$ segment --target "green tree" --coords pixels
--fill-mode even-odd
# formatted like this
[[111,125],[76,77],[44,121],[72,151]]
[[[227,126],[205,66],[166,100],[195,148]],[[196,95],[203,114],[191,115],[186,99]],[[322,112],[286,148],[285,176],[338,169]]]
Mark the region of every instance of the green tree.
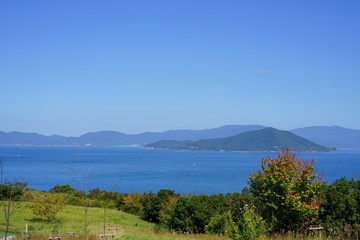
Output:
[[162,203],[162,207],[159,213],[159,222],[168,226],[171,231],[173,230],[173,225],[171,220],[173,216],[177,201],[178,201],[179,197],[178,195],[173,195],[175,196],[170,196],[167,201]]
[[144,209],[143,219],[147,220],[152,222],[159,223],[159,215],[160,211],[162,208],[162,204],[167,201],[170,196],[174,196],[175,195],[174,191],[166,189],[161,189],[154,198],[154,196],[149,196],[151,201],[148,201],[143,203]]
[[17,205],[18,201],[22,195],[24,189],[27,185],[27,183],[24,183],[17,180],[15,180],[12,182],[5,180],[5,184],[3,181],[4,176],[3,171],[4,159],[2,158],[1,157],[0,162],[1,179],[0,190],[0,194],[2,206],[4,213],[6,223],[4,239],[6,240],[7,238],[8,230],[9,232],[10,219],[17,209]]
[[222,214],[224,211],[224,202],[225,198],[222,194],[216,195],[213,194],[209,196],[203,194],[198,196],[194,195],[189,195],[180,197],[176,203],[172,213],[172,218],[169,222],[174,229],[180,232],[205,233],[205,228],[210,222],[211,218],[217,214]]
[[194,211],[193,207],[194,206],[190,204],[190,199],[187,197],[180,197],[176,203],[174,210],[173,215],[171,222],[172,225],[176,231],[183,232],[191,232],[192,230],[193,224],[191,218],[192,215]]
[[235,222],[231,216],[228,219],[227,235],[234,240],[244,240],[255,239],[265,232],[265,224],[261,217],[257,214],[255,207],[246,205],[241,212],[241,217],[239,221]]
[[50,189],[49,192],[52,193],[74,193],[75,191],[75,189],[71,187],[71,186],[67,184],[65,185],[61,185],[57,184],[57,185]]
[[32,197],[34,201],[33,202],[28,204],[28,207],[32,210],[35,215],[39,216],[45,220],[49,222],[52,219],[65,207],[67,203],[67,199],[66,198],[63,194],[55,193],[33,192],[32,193]]
[[350,238],[357,239],[360,234],[360,182],[353,179],[348,180],[344,176],[343,178],[336,180],[332,184],[325,187],[325,198],[322,204],[324,211],[320,218],[322,221],[327,232],[329,233],[338,235],[340,237],[345,234]]
[[321,190],[323,186],[322,175],[320,178],[314,171],[314,159],[310,161],[297,158],[292,152],[287,149],[282,151],[277,157],[273,159],[269,157],[262,159],[261,164],[261,169],[249,176],[251,189],[250,190],[263,207],[262,211],[264,219],[273,227],[272,231],[285,232],[290,230],[295,231],[305,227],[315,221],[319,214],[320,210],[319,206],[321,202]]
[[205,226],[208,225],[212,217],[223,212],[224,198],[222,194],[217,195],[213,194],[209,196],[204,194],[197,196],[193,196],[189,199],[192,206],[193,212],[191,218],[193,225],[193,233],[205,233]]
[[243,219],[244,207],[254,205],[254,200],[252,195],[249,191],[249,189],[245,187],[242,192],[241,194],[237,192],[234,192],[231,197],[230,214],[231,212],[232,222],[239,223],[243,221]]
[[220,215],[221,214],[216,214],[215,216],[211,217],[210,222],[205,227],[205,232],[209,234],[214,234],[223,235],[225,234],[227,229],[226,228],[227,223],[228,213],[224,214]]
[[137,215],[141,216],[143,212],[143,207],[141,203],[141,201],[142,195],[138,193],[133,193],[135,194],[129,194],[123,197],[122,202],[122,209],[126,212]]

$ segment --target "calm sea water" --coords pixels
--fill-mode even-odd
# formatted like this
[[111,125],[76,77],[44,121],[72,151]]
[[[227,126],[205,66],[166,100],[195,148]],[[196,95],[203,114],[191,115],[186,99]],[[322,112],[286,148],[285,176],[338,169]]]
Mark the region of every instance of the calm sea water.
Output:
[[[172,189],[179,193],[190,192],[200,194],[223,193],[241,191],[247,184],[249,174],[260,168],[260,161],[263,157],[277,155],[268,153],[219,152],[201,151],[180,151],[158,150],[138,148],[108,147],[36,146],[0,146],[0,157],[5,158],[4,175],[7,180],[19,179],[28,183],[29,187],[41,190],[48,190],[57,184],[69,184],[79,189],[79,165],[83,176],[89,174],[89,189],[97,188],[122,192],[156,192],[161,189]],[[316,158],[315,168],[318,173],[325,172],[325,179],[330,182],[344,176],[351,178],[360,173],[360,150],[340,150],[339,152],[329,153],[299,153],[298,156],[307,159]]]

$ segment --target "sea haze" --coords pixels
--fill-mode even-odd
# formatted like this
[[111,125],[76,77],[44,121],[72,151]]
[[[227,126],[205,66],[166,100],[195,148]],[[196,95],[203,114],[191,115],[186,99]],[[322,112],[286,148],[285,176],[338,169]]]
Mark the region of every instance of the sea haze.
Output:
[[[28,187],[40,190],[48,190],[57,184],[69,184],[79,189],[78,166],[80,166],[83,178],[88,172],[90,177],[89,185],[90,189],[98,188],[111,191],[116,184],[115,191],[132,193],[133,192],[156,192],[161,189],[172,189],[179,193],[203,193],[207,194],[216,193],[239,192],[246,186],[249,174],[260,168],[260,161],[263,157],[276,155],[276,153],[230,152],[196,151],[179,151],[117,147],[86,147],[64,146],[0,146],[0,157],[5,158],[4,175],[7,180],[19,179],[28,183]],[[299,153],[298,156],[307,159],[316,158],[315,168],[318,173],[325,172],[325,180],[332,182],[334,180],[344,176],[351,178],[357,175],[360,164],[360,150],[349,150],[341,149],[337,152],[325,153]]]

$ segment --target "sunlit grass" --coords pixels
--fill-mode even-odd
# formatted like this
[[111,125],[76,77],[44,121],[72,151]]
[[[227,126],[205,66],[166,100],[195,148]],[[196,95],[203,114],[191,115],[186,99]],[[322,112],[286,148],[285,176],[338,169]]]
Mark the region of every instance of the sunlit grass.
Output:
[[[24,235],[27,223],[30,230],[34,230],[31,239],[48,239],[48,238],[52,231],[57,230],[63,238],[61,239],[73,239],[72,235],[66,235],[66,232],[76,232],[74,239],[80,239],[84,234],[84,214],[83,207],[79,206],[66,206],[64,210],[56,216],[55,221],[49,223],[41,220],[40,218],[34,215],[30,209],[26,207],[26,203],[21,203],[11,219],[10,226],[11,231],[14,232],[18,231]],[[139,239],[137,240],[146,239],[174,240],[189,239],[198,239],[221,240],[228,239],[227,237],[221,236],[202,234],[179,234],[156,232],[155,229],[155,224],[147,222],[134,215],[129,214],[113,209],[106,209],[106,233],[112,233],[108,230],[108,227],[116,227],[120,230],[111,232],[115,234],[115,239]],[[100,239],[99,235],[104,233],[104,209],[100,208],[88,208],[88,231],[92,239]],[[5,220],[3,210],[0,213],[0,219],[1,229],[5,229]]]
[[[84,233],[84,211],[82,206],[66,206],[64,210],[56,216],[55,221],[49,223],[41,220],[40,218],[34,215],[30,209],[26,207],[26,203],[20,203],[17,210],[11,218],[10,229],[14,234],[17,230],[24,235],[26,223],[30,230],[34,230],[31,239],[38,240],[48,240],[52,230],[57,230],[62,239],[71,240],[79,240],[83,239]],[[125,213],[114,209],[106,209],[106,233],[111,233],[107,227],[117,227],[119,231],[112,231],[115,235],[115,239],[138,240],[188,240],[192,239],[223,240],[228,240],[229,238],[225,236],[221,236],[204,234],[179,234],[164,232],[157,232],[155,224],[147,222],[134,215]],[[104,233],[104,209],[100,208],[88,208],[88,224],[89,240],[100,240],[99,235]],[[290,233],[285,235],[267,236],[261,236],[258,240],[299,240],[310,239],[314,240],[321,239],[331,239],[318,236],[313,237],[305,236],[297,236]],[[0,211],[0,218],[1,230],[5,229],[4,211]],[[76,232],[76,236],[66,235],[66,232]]]

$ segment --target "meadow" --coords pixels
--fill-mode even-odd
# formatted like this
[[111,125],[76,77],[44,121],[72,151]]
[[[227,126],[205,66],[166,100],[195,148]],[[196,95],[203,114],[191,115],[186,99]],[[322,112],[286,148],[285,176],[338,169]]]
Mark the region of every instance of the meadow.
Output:
[[[52,222],[47,222],[36,216],[32,212],[27,206],[28,202],[20,202],[15,213],[11,218],[10,231],[10,235],[15,235],[22,239],[29,239],[29,233],[25,233],[27,223],[28,225],[28,231],[31,232],[31,239],[40,240],[47,240],[49,236],[60,236],[64,239],[69,240],[77,240],[84,239],[84,211],[82,206],[77,206],[67,205],[63,211],[59,213],[57,217]],[[158,228],[156,224],[145,221],[137,216],[113,209],[106,209],[106,234],[111,233],[115,233],[115,239],[132,240],[197,240],[201,239],[216,240],[228,240],[228,236],[222,236],[207,234],[184,234],[165,232]],[[91,207],[88,211],[88,226],[89,240],[101,239],[100,234],[103,234],[104,228],[104,208]],[[286,235],[260,236],[258,240],[290,240],[311,239],[315,240],[320,239],[341,239],[339,238],[331,238],[322,236],[318,234],[315,236],[295,236],[291,234]],[[4,212],[0,211],[0,236],[3,237],[5,223],[4,216]],[[67,235],[66,232],[75,232],[75,235]],[[118,230],[108,230],[109,226],[111,228],[118,228]]]
[[[22,236],[22,239],[28,236],[25,232],[27,223],[28,228],[32,233],[31,239],[48,239],[52,232],[56,230],[63,239],[79,239],[83,238],[84,232],[84,214],[83,207],[67,205],[63,211],[59,213],[53,221],[48,223],[35,216],[27,206],[27,202],[21,202],[18,207],[15,213],[11,218],[10,235],[16,235],[17,233]],[[158,239],[162,240],[201,239],[220,240],[229,238],[222,236],[203,234],[177,234],[162,232],[157,232],[155,223],[146,222],[137,216],[113,209],[106,209],[106,234],[113,232],[115,235],[115,239],[147,239],[154,240]],[[93,207],[88,209],[88,231],[90,235],[89,239],[101,239],[99,234],[103,234],[104,228],[104,209]],[[1,230],[3,231],[6,223],[4,219],[4,212],[0,211],[0,218]],[[70,235],[66,237],[66,232],[75,232],[75,236]],[[110,231],[107,228],[114,227],[120,228],[118,230]]]

